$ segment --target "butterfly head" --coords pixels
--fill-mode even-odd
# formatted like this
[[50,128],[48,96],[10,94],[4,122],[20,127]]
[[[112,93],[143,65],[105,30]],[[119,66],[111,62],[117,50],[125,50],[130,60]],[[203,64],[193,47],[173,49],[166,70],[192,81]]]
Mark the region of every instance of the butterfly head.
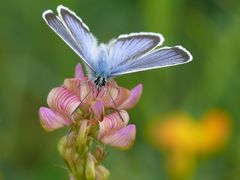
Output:
[[101,76],[97,76],[95,80],[94,81],[95,85],[100,89],[106,85],[107,81],[107,79],[106,78]]

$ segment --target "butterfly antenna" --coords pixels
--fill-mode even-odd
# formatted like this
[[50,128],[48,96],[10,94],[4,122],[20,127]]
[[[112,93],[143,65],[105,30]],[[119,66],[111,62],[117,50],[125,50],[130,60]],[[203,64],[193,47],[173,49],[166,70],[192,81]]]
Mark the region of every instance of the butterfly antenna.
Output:
[[[114,105],[115,109],[116,109],[118,114],[123,122],[124,122],[124,120],[119,111],[119,109],[118,109],[116,104],[108,88],[106,88],[111,99]],[[119,90],[118,87],[117,90]]]
[[[83,99],[80,98],[80,102],[78,106],[76,108],[71,114],[70,116],[71,116],[77,111],[80,106],[84,101],[90,94],[92,90],[91,88],[86,95],[86,97],[85,95]],[[82,86],[84,84],[90,82],[88,81],[90,80],[86,81],[80,84],[78,88],[80,88],[80,86]]]

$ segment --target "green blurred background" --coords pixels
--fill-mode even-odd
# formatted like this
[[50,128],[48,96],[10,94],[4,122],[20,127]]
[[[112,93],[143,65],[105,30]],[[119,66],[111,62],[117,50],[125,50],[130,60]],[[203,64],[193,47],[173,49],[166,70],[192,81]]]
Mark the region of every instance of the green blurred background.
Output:
[[66,171],[62,169],[63,163],[57,151],[56,146],[58,139],[66,133],[67,129],[63,129],[50,133],[44,132],[39,123],[38,110],[40,106],[46,106],[46,98],[48,93],[52,88],[61,84],[64,78],[73,76],[74,68],[79,59],[71,49],[47,27],[41,16],[42,12],[47,9],[55,9],[60,3],[73,10],[83,19],[100,41],[106,42],[112,38],[125,33],[146,31],[162,33],[166,39],[165,46],[182,45],[193,54],[194,59],[190,64],[128,75],[117,78],[119,84],[128,88],[132,88],[139,83],[144,83],[144,92],[140,103],[130,112],[131,122],[137,125],[137,139],[134,147],[128,151],[122,151],[112,148],[108,148],[109,154],[104,164],[111,170],[111,179],[152,180],[171,178],[165,170],[164,153],[152,146],[146,137],[146,129],[150,120],[176,110],[186,112],[197,118],[207,111],[212,108],[220,108],[232,115],[232,122],[231,137],[225,147],[219,152],[198,163],[195,174],[189,179],[240,179],[240,125],[239,121],[240,89],[240,1],[228,0],[123,0],[45,0],[14,0],[12,1],[1,1],[0,10],[0,179],[68,179]]

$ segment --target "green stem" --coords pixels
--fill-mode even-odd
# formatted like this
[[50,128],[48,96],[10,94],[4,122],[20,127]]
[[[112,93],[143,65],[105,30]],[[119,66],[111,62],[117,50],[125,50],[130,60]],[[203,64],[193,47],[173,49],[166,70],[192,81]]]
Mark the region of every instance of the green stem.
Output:
[[104,148],[97,140],[96,144],[94,141],[96,138],[96,132],[97,128],[93,125],[89,125],[89,120],[82,120],[78,125],[71,129],[69,133],[60,140],[58,144],[58,148],[60,153],[63,158],[68,169],[70,180],[94,180],[98,177],[102,179],[108,179],[109,171],[103,166],[101,164],[105,157],[105,152]]

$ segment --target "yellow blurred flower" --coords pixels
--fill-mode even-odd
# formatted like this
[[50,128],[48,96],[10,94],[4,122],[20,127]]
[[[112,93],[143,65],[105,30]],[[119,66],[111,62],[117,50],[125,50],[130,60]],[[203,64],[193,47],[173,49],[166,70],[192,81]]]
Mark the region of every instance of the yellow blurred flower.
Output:
[[226,112],[219,110],[211,110],[204,115],[199,121],[196,120],[191,116],[185,113],[179,112],[170,114],[164,118],[161,119],[161,121],[155,121],[151,124],[147,134],[152,144],[156,147],[161,150],[165,150],[166,154],[167,162],[167,169],[170,171],[171,175],[178,176],[182,176],[186,177],[192,174],[196,164],[196,158],[199,156],[208,155],[215,152],[223,147],[227,141],[229,137],[230,131],[230,126],[231,120],[229,116]]
[[212,110],[205,115],[200,123],[202,127],[202,133],[201,142],[199,142],[199,151],[203,153],[210,153],[215,151],[224,146],[228,139],[229,139],[230,131],[230,124],[231,120],[228,114],[225,112],[217,110]]

